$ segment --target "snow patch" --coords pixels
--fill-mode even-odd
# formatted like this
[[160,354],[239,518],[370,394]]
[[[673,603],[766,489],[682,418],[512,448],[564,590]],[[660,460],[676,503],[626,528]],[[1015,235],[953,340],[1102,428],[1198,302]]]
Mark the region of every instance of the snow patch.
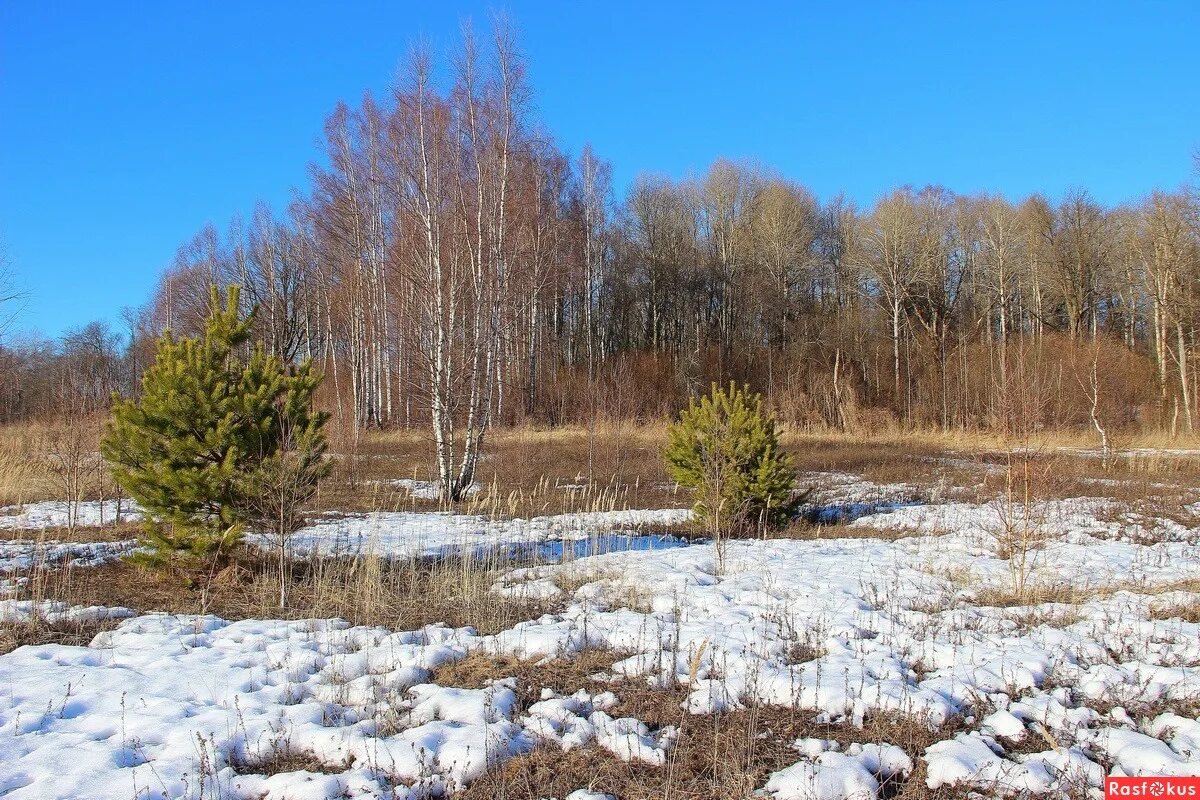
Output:
[[[60,528],[71,527],[73,518],[76,527],[97,527],[112,524],[117,520],[117,502],[112,500],[99,501],[83,501],[72,503],[64,501],[44,501],[0,508],[0,530]],[[135,521],[141,519],[141,509],[131,500],[126,499],[120,502],[120,520],[125,521]]]

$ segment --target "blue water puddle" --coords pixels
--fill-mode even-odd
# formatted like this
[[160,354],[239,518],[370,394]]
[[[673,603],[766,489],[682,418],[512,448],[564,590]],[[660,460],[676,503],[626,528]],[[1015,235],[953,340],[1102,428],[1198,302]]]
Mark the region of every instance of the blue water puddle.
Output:
[[[483,544],[471,547],[467,552],[470,559],[491,563],[526,564],[558,563],[575,559],[618,552],[667,550],[709,543],[709,539],[687,539],[666,534],[607,533],[576,539],[562,539],[494,544]],[[801,509],[798,516],[811,524],[828,525],[847,524],[867,515],[883,513],[922,504],[915,501],[887,501],[808,506]],[[460,558],[464,556],[463,546],[449,545],[432,558]]]
[[651,551],[684,547],[689,546],[692,541],[673,536],[660,534],[604,534],[584,539],[548,541],[534,544],[537,558],[552,560],[561,560],[565,557],[570,558],[577,558],[614,552],[635,551]]
[[922,505],[915,501],[890,501],[888,502],[864,502],[844,504],[835,504],[820,506],[813,506],[802,510],[799,516],[810,524],[831,525],[847,524],[865,516],[893,511],[898,509]]
[[[578,539],[481,545],[474,547],[471,556],[478,561],[519,562],[556,562],[609,553],[631,551],[653,551],[686,547],[697,541],[664,534],[633,534],[609,533]],[[441,557],[462,556],[462,547],[450,546],[440,552]]]

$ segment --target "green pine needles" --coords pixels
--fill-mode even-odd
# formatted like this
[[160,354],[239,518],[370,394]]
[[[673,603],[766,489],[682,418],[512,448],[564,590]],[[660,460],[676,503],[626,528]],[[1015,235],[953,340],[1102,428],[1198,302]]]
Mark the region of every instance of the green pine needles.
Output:
[[175,555],[212,556],[237,543],[246,525],[285,535],[298,526],[297,508],[314,495],[317,482],[329,472],[323,428],[329,415],[312,411],[312,397],[320,382],[309,362],[290,369],[260,344],[248,345],[253,314],[243,317],[238,311],[239,287],[230,286],[223,301],[215,285],[211,290],[211,312],[203,337],[177,339],[168,331],[157,341],[156,360],[143,377],[140,399],[117,401],[100,447],[117,482],[152,518],[145,538],[156,559]]
[[669,427],[669,442],[664,455],[671,478],[694,493],[696,515],[709,526],[715,537],[784,525],[794,512],[799,501],[794,495],[796,475],[791,458],[780,446],[775,418],[764,411],[761,394],[749,394],[749,388],[738,388],[731,382],[727,390],[713,384],[710,395],[693,401],[681,412],[679,421]]

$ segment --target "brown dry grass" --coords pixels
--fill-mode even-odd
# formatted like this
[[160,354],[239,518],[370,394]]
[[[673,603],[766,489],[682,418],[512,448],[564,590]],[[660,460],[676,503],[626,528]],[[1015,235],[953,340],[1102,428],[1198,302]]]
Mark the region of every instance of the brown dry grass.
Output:
[[1053,604],[1062,605],[1079,605],[1096,594],[1096,590],[1087,590],[1060,583],[1035,583],[1024,586],[1024,591],[1018,591],[1010,586],[989,585],[976,589],[973,593],[972,606],[1005,608]]
[[482,633],[494,633],[552,610],[546,601],[497,596],[489,590],[505,566],[458,559],[389,561],[377,558],[296,560],[290,563],[287,608],[278,608],[279,580],[278,564],[262,554],[246,551],[219,568],[187,567],[150,568],[128,561],[111,562],[97,567],[46,570],[31,576],[27,594],[32,600],[53,599],[72,605],[126,606],[142,613],[157,611],[184,614],[215,614],[229,620],[253,618],[342,618],[354,624],[379,625],[398,630],[410,630],[441,621],[453,627],[473,626]]
[[123,541],[139,538],[144,530],[140,523],[123,521],[120,525],[90,526],[80,526],[73,529],[59,527],[36,529],[0,529],[0,541],[16,541],[20,540],[42,542],[56,541],[61,542],[79,542],[83,543]]
[[[868,441],[890,446],[930,448],[942,451],[973,452],[1003,452],[1016,446],[1037,450],[1094,450],[1100,446],[1093,430],[1086,428],[1042,431],[1036,435],[1016,438],[996,432],[973,430],[944,430],[940,428],[910,428],[892,426],[874,429],[868,432],[815,429],[807,430],[798,429],[787,432],[784,442],[790,444],[792,439],[815,439],[820,441],[858,443]],[[1122,449],[1200,450],[1200,433],[1190,435],[1184,434],[1173,437],[1164,432],[1148,430],[1121,432],[1114,437],[1114,444]]]
[[[752,798],[771,773],[801,760],[790,744],[799,737],[834,739],[844,746],[856,742],[888,742],[904,748],[916,762],[928,745],[953,735],[962,725],[957,720],[935,730],[914,718],[881,713],[867,718],[860,729],[848,723],[819,722],[812,713],[785,707],[750,704],[741,709],[716,714],[690,715],[680,708],[688,693],[683,688],[657,689],[635,679],[610,683],[594,683],[586,687],[593,691],[612,690],[621,702],[608,712],[614,716],[633,716],[655,729],[670,725],[680,732],[663,767],[627,762],[596,746],[565,752],[547,746],[515,759],[487,774],[458,795],[465,800],[502,797],[517,800],[563,797],[581,786],[626,800],[673,798],[684,800]],[[923,767],[918,767],[910,778],[885,784],[883,796],[891,798],[937,798],[966,797],[965,793],[950,791],[933,793],[924,786]]]
[[51,490],[51,482],[43,446],[46,437],[51,431],[49,426],[36,424],[0,426],[0,505],[13,505],[53,496],[45,494]]
[[109,482],[101,467],[98,449],[105,418],[99,414],[84,418],[29,422],[0,426],[0,506],[15,505],[44,499],[66,499],[63,475],[56,474],[57,463],[51,453],[64,449],[68,442],[89,465],[77,487],[78,499],[96,499]]
[[1172,620],[1176,619],[1195,624],[1200,622],[1200,599],[1194,599],[1190,601],[1182,601],[1170,603],[1154,604],[1151,608],[1151,618],[1158,620]]
[[889,541],[914,536],[913,530],[872,527],[858,527],[840,523],[827,525],[814,523],[803,519],[796,519],[781,529],[768,532],[767,536],[771,539],[815,540],[830,539],[853,539],[860,538],[881,539]]
[[[572,428],[549,429],[523,428],[493,430],[475,476],[482,490],[458,506],[456,510],[497,515],[530,516],[574,511],[683,506],[689,501],[668,481],[659,453],[665,441],[665,428],[610,424],[597,429],[593,438],[586,429]],[[365,432],[358,441],[338,451],[336,472],[323,489],[319,501],[321,508],[354,509],[440,509],[439,502],[413,498],[407,490],[390,486],[386,482],[399,479],[432,480],[432,444],[422,431]]]
[[[610,794],[621,800],[749,800],[761,797],[752,782],[799,760],[796,752],[756,742],[752,752],[753,772],[739,772],[739,762],[729,757],[731,749],[747,745],[747,735],[740,732],[746,715],[737,713],[724,716],[722,723],[697,722],[677,743],[676,754],[665,768],[625,762],[599,747],[587,747],[564,752],[552,747],[542,747],[511,760],[454,797],[469,800],[500,798],[507,800],[543,800],[548,797],[563,798],[579,787]],[[884,785],[880,796],[892,800],[967,800],[980,797],[980,793],[946,786],[935,791],[924,786],[925,768],[921,763],[907,780]]]
[[[431,679],[439,685],[478,688],[500,679],[516,678],[516,691],[521,709],[540,699],[543,687],[564,695],[582,689],[592,692],[613,691],[619,704],[607,712],[616,717],[635,717],[654,729],[672,725],[680,732],[664,767],[626,762],[597,746],[564,752],[555,747],[544,747],[514,759],[486,775],[458,795],[465,800],[499,797],[521,800],[562,797],[582,787],[628,800],[671,797],[683,800],[706,798],[751,798],[770,773],[795,763],[800,757],[790,744],[799,737],[831,738],[844,746],[857,742],[887,742],[904,748],[917,764],[926,747],[963,729],[961,719],[933,729],[920,719],[897,714],[868,715],[861,729],[847,722],[819,722],[814,713],[787,707],[748,703],[745,708],[717,714],[690,715],[682,709],[688,693],[684,687],[657,688],[638,678],[611,679],[603,674],[627,653],[593,648],[566,658],[527,660],[476,652],[461,661],[441,667]],[[884,797],[945,798],[966,796],[953,791],[931,793],[925,789],[920,766],[911,778],[885,786]]]
[[463,659],[444,665],[434,672],[431,682],[442,686],[468,688],[482,688],[497,680],[508,678],[516,678],[515,691],[523,709],[537,701],[543,688],[549,688],[561,694],[570,694],[582,688],[599,686],[592,676],[610,670],[612,665],[632,654],[608,649],[589,648],[567,657],[556,658],[521,659],[508,655],[475,651]]
[[[880,483],[906,483],[927,494],[979,497],[988,490],[1015,450],[1033,453],[1036,460],[1052,461],[1057,481],[1038,490],[1043,497],[1108,496],[1172,513],[1182,507],[1182,501],[1200,481],[1200,452],[1200,437],[1171,439],[1151,433],[1124,437],[1119,444],[1127,450],[1110,465],[1079,451],[1094,449],[1095,443],[1087,433],[1052,432],[1036,440],[1015,441],[987,433],[887,429],[867,435],[829,431],[785,430],[783,440],[800,471],[848,471]],[[489,436],[476,479],[483,490],[456,509],[497,515],[526,516],[583,510],[687,506],[691,500],[669,482],[660,455],[666,440],[666,425],[605,422],[591,432],[582,427],[495,429]],[[439,502],[413,498],[407,490],[387,484],[396,479],[430,480],[432,444],[424,430],[362,432],[358,439],[335,443],[335,474],[324,484],[314,506],[319,510],[437,509]],[[70,430],[83,430],[91,448],[99,438],[103,419],[0,426],[0,505],[43,499],[61,499],[62,490],[47,466],[47,444]],[[1173,448],[1175,453],[1127,452],[1130,448]],[[90,488],[86,497],[100,496]]]
[[[1121,452],[1110,470],[1104,469],[1098,458],[1080,453],[1098,448],[1091,431],[1049,431],[1034,438],[1015,439],[988,432],[887,428],[868,433],[784,428],[783,440],[802,470],[841,469],[851,471],[902,469],[915,461],[955,454],[987,463],[1016,448],[1079,462],[1078,472],[1095,474],[1200,475],[1200,435],[1174,437],[1151,431],[1119,436]],[[604,486],[614,478],[652,496],[654,483],[665,478],[659,454],[667,439],[665,420],[646,424],[604,421],[592,431],[580,426],[495,428],[490,432],[478,478],[485,486],[495,478],[503,486],[532,488],[543,476],[561,482],[588,480]],[[82,420],[38,421],[0,426],[0,503],[30,500],[28,492],[46,476],[43,459],[46,442],[69,431],[83,432],[87,443],[95,449],[105,420],[101,415]],[[340,474],[356,480],[431,477],[432,441],[424,429],[361,432],[357,439],[337,439],[332,449],[345,460]]]
[[[482,488],[478,494],[458,505],[455,510],[503,516],[528,516],[586,510],[663,507],[686,507],[692,500],[669,481],[660,453],[666,443],[666,424],[638,426],[611,424],[598,428],[593,439],[586,429],[572,427],[551,429],[522,428],[493,431],[476,477]],[[938,463],[946,453],[941,443],[909,437],[883,442],[834,435],[788,434],[784,441],[800,472],[852,472],[881,483],[907,483],[921,489],[953,485],[974,485],[985,468],[959,459]],[[339,452],[335,474],[322,489],[319,508],[346,510],[404,509],[425,510],[444,508],[436,501],[416,499],[406,490],[387,485],[395,479],[430,480],[430,442],[421,431],[365,432],[357,443]]]
[[229,765],[237,775],[272,775],[303,771],[321,774],[338,774],[352,768],[354,761],[351,756],[342,762],[332,762],[311,749],[293,748],[287,741],[278,741],[270,748],[264,752],[251,755],[232,754],[229,760]]
[[19,647],[52,644],[74,646],[87,646],[98,633],[115,628],[122,621],[118,619],[82,622],[59,622],[51,623],[35,618],[27,622],[6,621],[0,624],[0,655],[7,653]]
[[[1041,440],[1016,442],[989,435],[927,431],[892,432],[870,437],[840,433],[791,431],[784,434],[784,443],[800,472],[849,472],[881,484],[907,484],[923,495],[978,500],[992,493],[1012,460],[1024,458],[1051,469],[1055,480],[1038,483],[1037,499],[1107,496],[1146,509],[1176,514],[1200,479],[1200,454],[1127,453],[1106,467],[1099,458],[1079,452],[1095,446],[1088,437],[1069,434],[1048,435]],[[551,429],[522,428],[493,431],[477,476],[483,491],[458,507],[463,510],[499,515],[526,516],[581,510],[687,506],[691,500],[669,482],[660,455],[666,441],[666,424],[636,426],[611,424],[600,427],[592,440],[587,429],[570,427]],[[322,508],[439,508],[439,503],[412,499],[408,492],[379,483],[398,478],[429,480],[429,443],[423,432],[366,432],[354,449],[342,453],[337,477],[324,492]],[[1131,448],[1163,445],[1151,435],[1121,443]],[[1200,443],[1176,440],[1175,449]],[[593,455],[589,477],[588,452]]]

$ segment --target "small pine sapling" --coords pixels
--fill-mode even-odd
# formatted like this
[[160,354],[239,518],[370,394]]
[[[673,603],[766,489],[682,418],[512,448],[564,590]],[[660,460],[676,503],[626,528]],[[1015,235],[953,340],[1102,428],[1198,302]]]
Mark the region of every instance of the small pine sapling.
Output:
[[261,346],[248,344],[254,313],[240,315],[238,286],[230,286],[223,303],[216,286],[211,288],[211,313],[202,337],[176,338],[168,331],[157,342],[155,363],[144,374],[140,398],[117,401],[100,447],[116,481],[147,513],[150,519],[144,543],[150,547],[152,562],[177,555],[208,557],[229,551],[248,523],[262,523],[260,495],[273,472],[289,471],[288,479],[301,483],[288,496],[307,500],[307,492],[324,473],[324,426],[328,415],[308,411],[317,383],[308,364],[291,370]]
[[664,455],[670,477],[681,486],[693,491],[696,516],[708,525],[715,538],[783,525],[791,518],[800,500],[794,493],[796,477],[791,457],[781,448],[775,418],[764,410],[761,396],[731,383],[727,389],[713,384],[710,395],[692,401],[669,430],[669,440]]

